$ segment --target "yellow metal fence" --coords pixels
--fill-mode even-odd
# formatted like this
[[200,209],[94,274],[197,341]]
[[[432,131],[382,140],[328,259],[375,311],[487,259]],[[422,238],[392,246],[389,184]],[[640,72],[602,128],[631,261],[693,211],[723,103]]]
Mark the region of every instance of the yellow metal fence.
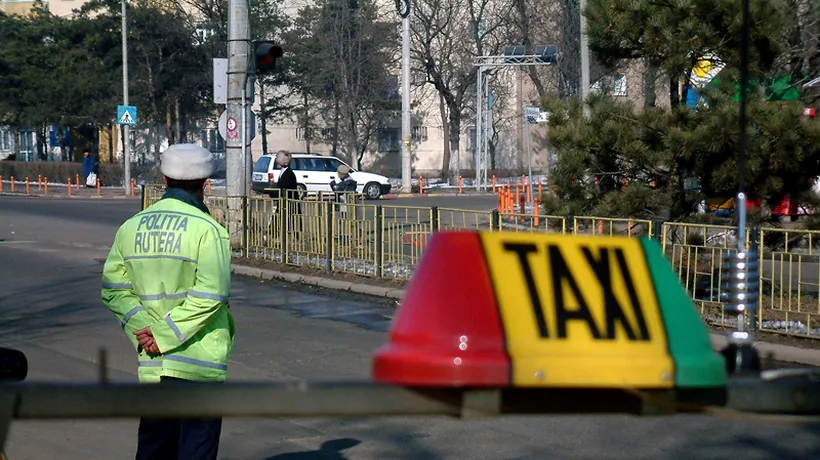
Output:
[[[353,197],[342,202],[336,195],[320,195],[285,198],[207,196],[206,201],[215,219],[227,227],[241,244],[235,246],[237,255],[372,277],[409,279],[433,232],[445,230],[471,230],[517,232],[547,232],[567,234],[644,236],[658,240],[685,288],[707,322],[718,325],[731,325],[734,320],[723,313],[725,287],[722,280],[724,255],[737,251],[736,228],[727,226],[653,221],[649,220],[582,216],[571,217],[431,207],[410,207],[367,204]],[[760,330],[795,335],[820,338],[820,232],[763,228],[747,232],[747,246],[757,247],[760,255],[760,313],[754,324]],[[162,197],[161,187],[146,187],[143,203],[146,208]],[[232,213],[237,213],[241,225],[231,230],[227,224]]]

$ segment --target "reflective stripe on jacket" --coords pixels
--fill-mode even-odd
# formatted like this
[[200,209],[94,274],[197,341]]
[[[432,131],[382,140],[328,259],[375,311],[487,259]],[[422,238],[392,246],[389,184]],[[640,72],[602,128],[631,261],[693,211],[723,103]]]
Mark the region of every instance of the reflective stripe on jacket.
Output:
[[[156,382],[163,376],[205,381],[222,381],[226,379],[228,361],[233,344],[234,324],[229,309],[231,248],[228,232],[210,216],[195,207],[173,198],[165,198],[126,221],[119,229],[104,267],[101,292],[103,302],[115,315],[138,353],[138,374],[141,382]],[[151,355],[140,348],[133,332],[149,325],[161,354]]]

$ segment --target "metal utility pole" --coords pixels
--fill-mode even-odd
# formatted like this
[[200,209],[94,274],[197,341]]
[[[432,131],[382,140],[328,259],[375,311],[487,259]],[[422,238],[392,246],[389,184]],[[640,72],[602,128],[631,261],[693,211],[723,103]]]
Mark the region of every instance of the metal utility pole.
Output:
[[[123,70],[123,105],[128,107],[129,101],[128,59],[127,48],[127,15],[126,0],[122,0],[122,48]],[[130,159],[130,127],[127,125],[122,125],[124,142],[123,143],[124,175],[124,184],[125,194],[129,195],[129,187],[131,182]]]
[[402,18],[402,136],[403,140],[402,153],[402,193],[411,193],[411,141],[412,137],[411,114],[410,83],[410,43],[411,39],[410,30],[410,0],[397,0],[397,5],[399,14]]
[[583,105],[583,113],[585,117],[589,116],[589,111],[586,102],[589,91],[590,83],[590,70],[589,53],[586,18],[585,17],[584,12],[586,8],[586,0],[580,0],[580,30],[581,35],[580,39],[581,53],[581,94]]
[[[228,229],[231,236],[231,244],[235,247],[242,243],[242,201],[247,195],[248,170],[247,161],[244,154],[248,128],[247,123],[239,123],[246,120],[247,95],[245,91],[248,79],[250,38],[249,21],[249,2],[245,0],[228,0],[228,81],[226,159],[226,185],[228,198]],[[239,130],[243,130],[241,136]]]

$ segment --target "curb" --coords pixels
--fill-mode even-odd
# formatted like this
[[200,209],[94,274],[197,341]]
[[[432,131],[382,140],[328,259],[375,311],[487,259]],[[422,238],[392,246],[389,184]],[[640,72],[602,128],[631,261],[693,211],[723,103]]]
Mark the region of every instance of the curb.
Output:
[[289,272],[282,272],[277,270],[265,269],[241,265],[232,264],[232,273],[264,279],[270,280],[275,279],[293,283],[297,283],[321,287],[331,289],[351,292],[379,297],[385,297],[400,300],[403,296],[404,290],[355,283],[347,281],[338,280]]
[[421,194],[417,193],[411,193],[387,194],[382,196],[382,198],[389,199],[406,198],[451,197],[461,197],[484,196],[492,196],[492,193],[483,193],[480,192],[476,193],[425,193]]
[[101,195],[103,196],[91,195],[78,195],[56,194],[45,195],[43,194],[32,194],[4,192],[0,192],[0,196],[30,197],[49,199],[103,199],[140,200],[140,196],[123,196],[117,195],[111,196]]
[[[232,264],[232,273],[269,280],[275,279],[293,283],[299,283],[331,289],[346,291],[379,297],[385,297],[400,300],[404,294],[404,290],[361,284],[322,277],[305,275],[289,272],[259,268],[236,264]],[[772,354],[774,360],[805,365],[820,367],[820,351],[790,346],[756,341],[754,345],[763,358],[768,354]],[[724,347],[728,341],[727,336],[710,332],[710,339],[714,348],[718,350]]]

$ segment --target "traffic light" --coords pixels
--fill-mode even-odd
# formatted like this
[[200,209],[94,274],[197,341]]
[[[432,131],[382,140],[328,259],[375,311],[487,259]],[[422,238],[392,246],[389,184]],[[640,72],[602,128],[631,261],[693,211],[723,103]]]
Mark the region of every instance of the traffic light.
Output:
[[255,63],[256,73],[259,74],[268,72],[274,69],[277,59],[283,56],[283,51],[281,47],[269,41],[260,41],[255,43]]

